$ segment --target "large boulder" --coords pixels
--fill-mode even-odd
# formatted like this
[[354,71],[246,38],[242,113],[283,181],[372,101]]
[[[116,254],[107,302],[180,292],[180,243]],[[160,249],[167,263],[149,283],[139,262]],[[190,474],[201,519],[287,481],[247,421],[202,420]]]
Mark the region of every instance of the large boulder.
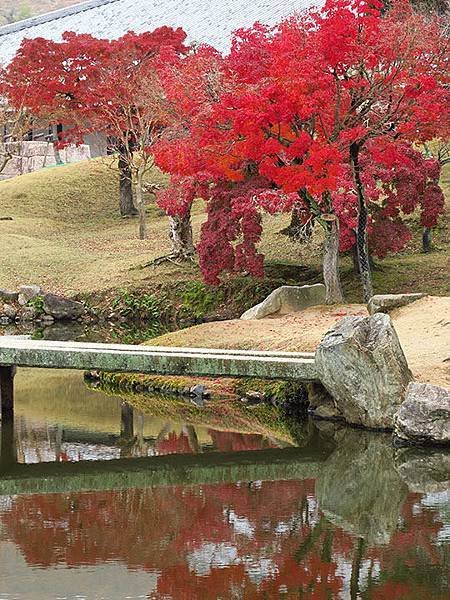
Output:
[[24,285],[19,287],[18,297],[18,301],[21,306],[24,306],[31,300],[42,294],[42,289],[37,285]]
[[344,419],[349,423],[375,429],[392,429],[394,425],[394,418],[405,396],[405,390],[413,378],[389,315],[379,313],[371,317],[345,317],[326,334],[316,352],[316,369],[319,378],[332,397]]
[[325,286],[321,284],[314,285],[294,286],[282,286],[273,291],[264,301],[248,310],[240,318],[244,320],[261,319],[275,313],[283,314],[287,314],[300,311],[312,306],[324,304],[326,295]]
[[75,320],[81,316],[82,316],[85,310],[83,304],[54,294],[46,294],[43,298],[43,308],[45,313],[52,316],[57,320]]
[[369,300],[368,307],[368,312],[372,315],[379,312],[383,313],[387,313],[392,310],[409,304],[422,298],[427,294],[419,293],[409,293],[407,294],[395,294],[375,295]]
[[441,445],[450,444],[450,390],[441,387],[423,383],[412,383],[407,388],[406,397],[395,419],[395,436],[398,441],[409,444],[430,445],[436,444]]

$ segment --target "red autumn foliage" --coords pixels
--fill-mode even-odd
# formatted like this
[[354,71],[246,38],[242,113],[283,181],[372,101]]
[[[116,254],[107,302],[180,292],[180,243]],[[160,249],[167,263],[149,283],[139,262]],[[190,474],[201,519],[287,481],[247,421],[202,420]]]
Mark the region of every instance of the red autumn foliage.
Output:
[[155,127],[165,120],[166,105],[162,100],[160,79],[162,70],[173,64],[188,51],[185,42],[186,35],[183,30],[161,27],[152,32],[137,34],[130,32],[116,40],[99,39],[87,34],[64,33],[61,43],[41,38],[24,40],[14,59],[5,70],[4,79],[8,88],[8,100],[14,105],[25,103],[27,108],[36,115],[49,116],[52,120],[57,119],[69,128],[62,142],[82,141],[84,134],[102,132],[114,137],[127,140],[127,133],[134,133],[143,113],[151,109],[154,114]]
[[438,18],[424,17],[414,12],[405,0],[397,0],[386,15],[379,0],[329,0],[321,11],[313,10],[291,18],[272,28],[257,24],[251,29],[237,32],[229,56],[215,64],[215,93],[204,106],[197,105],[181,138],[193,148],[192,160],[176,161],[178,143],[164,147],[157,159],[166,169],[179,176],[196,177],[195,169],[211,182],[206,198],[208,202],[208,221],[203,230],[199,250],[202,269],[207,281],[216,283],[221,272],[243,270],[261,276],[263,258],[256,250],[261,231],[261,210],[289,212],[296,201],[303,205],[305,220],[318,219],[332,210],[340,217],[342,234],[341,248],[352,247],[359,207],[350,162],[350,148],[357,145],[368,204],[372,251],[380,257],[403,248],[411,235],[402,216],[420,208],[423,225],[433,226],[443,209],[443,198],[438,186],[439,173],[432,161],[425,161],[414,148],[414,143],[427,141],[440,133],[441,116],[450,99],[448,68],[448,43]]

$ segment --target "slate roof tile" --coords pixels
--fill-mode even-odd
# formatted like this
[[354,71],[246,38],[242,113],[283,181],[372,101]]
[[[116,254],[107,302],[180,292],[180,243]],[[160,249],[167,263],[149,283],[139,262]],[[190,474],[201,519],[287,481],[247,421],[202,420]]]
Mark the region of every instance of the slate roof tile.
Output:
[[300,11],[314,4],[321,4],[320,0],[91,0],[90,1],[0,28],[0,64],[6,64],[14,55],[24,38],[32,38],[41,37],[58,40],[65,31],[74,31],[78,33],[90,33],[100,38],[114,39],[131,30],[138,33],[151,30],[163,25],[181,27],[186,31],[190,42],[205,42],[213,45],[221,51],[228,51],[231,33],[238,28],[251,26],[256,21],[269,24],[273,24],[296,11]]

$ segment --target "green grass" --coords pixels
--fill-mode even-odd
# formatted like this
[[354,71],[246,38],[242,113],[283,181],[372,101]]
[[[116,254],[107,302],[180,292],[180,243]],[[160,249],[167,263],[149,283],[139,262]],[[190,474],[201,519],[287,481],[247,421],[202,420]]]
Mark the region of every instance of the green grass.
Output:
[[[50,169],[0,182],[0,216],[11,216],[13,221],[0,221],[1,256],[0,267],[0,287],[14,288],[25,283],[36,283],[48,290],[70,294],[101,295],[111,302],[120,289],[155,289],[174,285],[182,305],[189,305],[199,316],[215,310],[219,301],[228,305],[231,293],[240,306],[249,305],[282,282],[295,283],[320,281],[322,233],[318,227],[311,244],[295,244],[279,232],[288,223],[288,216],[265,217],[265,226],[261,249],[265,255],[268,280],[260,283],[251,278],[227,279],[215,302],[216,291],[207,288],[203,299],[201,287],[188,282],[200,281],[199,268],[193,264],[183,265],[167,264],[157,267],[144,267],[149,261],[170,251],[167,220],[153,202],[153,198],[148,198],[148,240],[138,240],[136,219],[122,219],[118,213],[118,177],[105,160],[94,160],[86,162]],[[448,228],[444,219],[434,235],[435,251],[426,255],[420,253],[420,228],[412,216],[415,233],[414,239],[405,252],[382,261],[374,274],[375,290],[381,292],[422,291],[435,294],[448,294],[447,272],[450,241]],[[344,287],[348,301],[356,301],[361,299],[359,283],[351,271],[351,260],[346,256],[341,261]],[[204,218],[202,202],[194,207],[193,224],[196,238]],[[443,183],[450,198],[450,165],[443,176]],[[149,176],[161,184],[168,179],[155,169]]]

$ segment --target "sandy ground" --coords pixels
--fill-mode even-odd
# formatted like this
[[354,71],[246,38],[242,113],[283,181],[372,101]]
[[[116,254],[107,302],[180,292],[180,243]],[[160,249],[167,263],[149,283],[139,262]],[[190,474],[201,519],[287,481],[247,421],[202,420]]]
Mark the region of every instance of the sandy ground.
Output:
[[410,367],[417,380],[444,386],[450,388],[450,297],[436,297],[428,296],[408,306],[398,309],[391,314],[392,318]]
[[[160,337],[155,341],[159,345],[202,347],[298,351],[314,351],[327,330],[343,317],[349,315],[366,316],[367,312],[364,305],[345,305],[339,307],[317,306],[295,314],[252,321],[244,321],[236,320],[203,324]],[[450,387],[450,297],[434,297],[430,296],[390,313],[410,367],[417,380]]]

